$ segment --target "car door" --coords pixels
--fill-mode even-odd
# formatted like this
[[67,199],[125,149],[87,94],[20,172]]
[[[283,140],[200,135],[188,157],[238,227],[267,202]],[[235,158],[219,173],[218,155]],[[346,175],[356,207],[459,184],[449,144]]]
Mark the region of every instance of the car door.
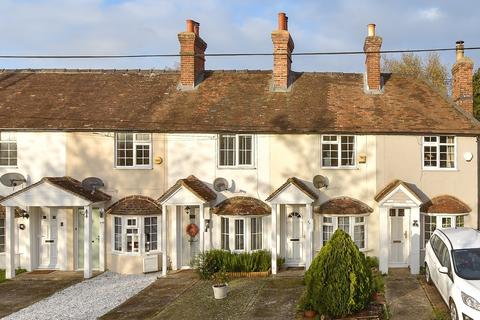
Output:
[[442,241],[440,246],[440,263],[442,267],[448,268],[448,274],[438,272],[438,289],[444,300],[447,302],[449,298],[451,289],[453,285],[453,272],[451,263],[451,259],[450,252],[447,247]]
[[438,250],[439,238],[435,235],[433,235],[430,240],[430,242],[431,250],[427,250],[426,254],[427,254],[426,260],[429,268],[430,274],[431,279],[434,284],[437,285],[438,277],[438,269],[440,266],[440,262],[437,255]]

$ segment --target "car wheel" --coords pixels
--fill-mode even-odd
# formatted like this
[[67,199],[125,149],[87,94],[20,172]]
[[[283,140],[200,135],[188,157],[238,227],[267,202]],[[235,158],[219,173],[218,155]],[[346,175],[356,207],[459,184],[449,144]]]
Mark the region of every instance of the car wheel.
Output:
[[457,311],[455,303],[451,300],[450,303],[450,312],[451,320],[459,320]]
[[428,264],[425,264],[425,280],[427,284],[431,284],[432,283],[431,278],[430,270],[429,269]]

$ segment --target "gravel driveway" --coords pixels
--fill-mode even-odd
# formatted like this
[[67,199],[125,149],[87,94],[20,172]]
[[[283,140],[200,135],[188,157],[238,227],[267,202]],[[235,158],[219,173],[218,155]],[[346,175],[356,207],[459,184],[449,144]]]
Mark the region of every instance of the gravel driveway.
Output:
[[27,320],[36,319],[95,319],[114,308],[149,285],[157,279],[158,273],[154,273],[145,275],[121,275],[108,271],[96,277],[77,284],[60,291],[49,297],[8,316],[3,319],[23,319]]

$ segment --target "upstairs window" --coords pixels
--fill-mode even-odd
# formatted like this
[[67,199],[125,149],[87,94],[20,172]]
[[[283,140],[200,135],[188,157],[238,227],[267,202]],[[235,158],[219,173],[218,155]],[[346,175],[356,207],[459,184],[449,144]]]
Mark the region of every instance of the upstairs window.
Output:
[[223,134],[219,135],[218,152],[218,162],[220,167],[251,167],[254,163],[253,159],[254,149],[254,142],[253,135],[245,134]]
[[453,136],[424,136],[423,139],[423,167],[426,169],[456,169],[456,138]]
[[115,162],[117,168],[137,168],[150,169],[152,166],[152,149],[151,134],[147,133],[118,133],[115,135],[116,157]]
[[323,135],[321,139],[322,151],[321,155],[322,167],[327,168],[352,168],[356,166],[355,159],[355,136],[351,135],[343,135],[339,136],[335,135]]
[[17,145],[16,134],[13,132],[0,132],[0,166],[5,167],[11,167],[17,166]]

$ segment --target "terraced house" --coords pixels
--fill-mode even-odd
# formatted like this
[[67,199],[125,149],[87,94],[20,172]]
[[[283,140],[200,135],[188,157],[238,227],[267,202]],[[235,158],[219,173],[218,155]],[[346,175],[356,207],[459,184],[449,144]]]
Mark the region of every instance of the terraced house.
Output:
[[286,15],[280,13],[277,28],[271,35],[274,50],[272,71],[206,71],[204,54],[208,44],[200,37],[199,24],[188,19],[186,31],[179,33],[181,67],[179,72],[155,71],[111,71],[7,70],[0,73],[0,172],[3,177],[0,229],[1,266],[6,268],[8,277],[14,277],[14,267],[83,270],[87,279],[95,269],[134,273],[190,267],[192,258],[200,251],[215,248],[240,252],[266,249],[272,251],[272,272],[277,273],[276,257],[284,257],[286,265],[308,267],[313,257],[338,228],[345,230],[364,253],[379,257],[382,272],[394,267],[408,267],[415,275],[423,262],[423,248],[434,229],[457,226],[478,227],[478,140],[480,124],[472,115],[472,61],[464,56],[462,42],[457,43],[457,60],[452,70],[453,88],[451,97],[443,96],[422,79],[380,72],[380,52],[383,39],[375,34],[375,25],[369,25],[365,45],[365,74],[294,72],[291,68],[294,42],[288,30]]

